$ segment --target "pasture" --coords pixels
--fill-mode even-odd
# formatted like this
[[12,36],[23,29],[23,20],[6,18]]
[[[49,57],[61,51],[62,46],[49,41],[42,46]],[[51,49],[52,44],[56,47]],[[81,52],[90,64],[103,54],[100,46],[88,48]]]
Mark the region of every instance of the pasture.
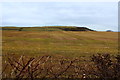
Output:
[[16,54],[20,55],[22,54],[31,56],[46,55],[59,55],[67,57],[79,57],[83,56],[87,57],[93,55],[91,54],[102,53],[109,53],[113,55],[117,54],[118,52],[118,33],[116,32],[105,32],[87,31],[51,31],[26,31],[8,30],[3,30],[2,33],[2,51],[3,55],[6,54]]
[[[102,78],[111,77],[112,74],[113,79],[115,75],[116,72],[118,78],[120,73],[120,71],[116,65],[119,65],[119,61],[120,57],[118,54],[118,32],[108,32],[88,31],[66,31],[56,28],[43,28],[39,29],[35,28],[23,28],[21,31],[20,28],[14,28],[14,27],[2,31],[2,65],[3,69],[2,70],[3,75],[2,73],[3,78],[32,78],[30,79],[37,78],[62,78],[60,77],[67,78],[84,78],[82,77],[91,78],[99,78],[104,77]],[[97,56],[93,56],[94,53]],[[112,63],[115,63],[111,65],[108,65]],[[103,55],[97,55],[99,54],[97,53],[101,54]]]

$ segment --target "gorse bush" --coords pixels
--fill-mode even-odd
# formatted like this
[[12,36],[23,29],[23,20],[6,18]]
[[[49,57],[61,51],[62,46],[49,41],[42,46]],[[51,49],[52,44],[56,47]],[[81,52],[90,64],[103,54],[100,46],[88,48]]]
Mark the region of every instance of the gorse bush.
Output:
[[114,70],[113,69],[114,73],[114,77],[120,77],[120,55],[118,55],[114,58],[116,58],[116,61],[113,66],[115,67],[113,68]]
[[97,69],[96,73],[98,74],[98,77],[103,78],[120,78],[120,55],[117,55],[113,61],[112,60],[111,56],[109,55],[111,54],[101,54],[103,55],[99,54],[97,55],[93,55],[92,58],[91,62],[92,60],[97,68]]
[[92,60],[97,68],[97,73],[100,78],[109,77],[113,76],[111,74],[112,70],[111,72],[112,68],[111,70],[112,64],[111,58],[109,54],[102,54],[104,55],[99,54],[97,55],[93,55],[92,58],[91,62]]
[[9,56],[6,57],[6,61],[4,63],[3,61],[3,66],[2,77],[5,78],[16,78],[14,79],[18,80],[22,78],[30,78],[32,80],[36,78],[42,78],[40,79],[49,78],[60,79],[58,78],[75,79],[84,78],[89,79],[93,78],[108,79],[114,78],[117,79],[120,77],[120,55],[117,55],[117,56],[113,58],[109,55],[111,54],[99,54],[91,56],[91,60],[84,60],[79,58],[71,59],[60,56],[52,56],[48,55],[37,57],[32,57],[24,56],[16,57],[15,55]]

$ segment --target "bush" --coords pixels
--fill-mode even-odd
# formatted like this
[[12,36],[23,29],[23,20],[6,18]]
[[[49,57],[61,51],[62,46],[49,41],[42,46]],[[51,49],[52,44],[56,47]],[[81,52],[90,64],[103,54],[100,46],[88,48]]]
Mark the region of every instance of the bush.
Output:
[[110,55],[111,54],[96,54],[98,55],[93,55],[92,58],[91,62],[92,60],[97,68],[97,71],[94,73],[97,73],[99,78],[119,78],[120,76],[120,55],[118,55],[114,58],[116,59],[112,61],[112,59]]
[[120,77],[120,55],[117,55],[113,60],[110,55],[111,54],[96,54],[98,55],[93,55],[91,58],[91,60],[83,60],[79,58],[76,58],[72,59],[66,58],[61,56],[61,57],[52,56],[48,55],[37,57],[30,57],[21,55],[21,57],[16,57],[16,55],[13,55],[6,57],[7,61],[3,62],[3,66],[2,77],[5,78],[16,78],[17,80],[21,78],[32,78],[30,79],[39,78],[43,78],[41,79],[48,78],[55,78],[55,79],[59,78],[63,79],[62,78],[72,79],[79,78],[88,78],[86,79],[96,78],[107,79],[116,78],[116,79]]

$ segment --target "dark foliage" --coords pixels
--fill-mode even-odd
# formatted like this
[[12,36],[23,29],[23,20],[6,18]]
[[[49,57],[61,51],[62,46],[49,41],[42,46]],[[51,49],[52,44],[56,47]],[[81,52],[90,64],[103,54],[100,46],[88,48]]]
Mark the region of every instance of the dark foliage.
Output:
[[62,57],[56,57],[47,55],[39,57],[31,57],[25,56],[17,57],[13,55],[6,58],[8,60],[6,61],[5,61],[2,73],[3,78],[16,78],[18,80],[22,78],[30,78],[32,80],[36,78],[44,79],[47,78],[52,78],[57,79],[61,78],[70,79],[87,79],[89,80],[93,78],[103,80],[110,80],[114,79],[116,80],[120,78],[120,55],[118,55],[112,59],[113,58],[109,55],[111,54],[96,54],[98,55],[93,55],[91,58],[91,60],[81,60],[80,58],[70,59],[66,58],[61,56]]

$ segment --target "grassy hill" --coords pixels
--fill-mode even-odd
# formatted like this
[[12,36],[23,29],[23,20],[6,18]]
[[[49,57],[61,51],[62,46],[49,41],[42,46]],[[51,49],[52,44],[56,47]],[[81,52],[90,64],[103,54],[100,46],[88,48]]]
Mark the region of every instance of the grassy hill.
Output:
[[[108,53],[113,54],[113,55],[118,53],[118,33],[116,32],[105,32],[87,31],[70,31],[58,30],[58,27],[57,30],[59,31],[34,31],[42,28],[23,28],[23,31],[13,30],[3,30],[2,32],[3,44],[2,46],[3,50],[3,54],[9,54],[13,53],[16,54],[33,55],[43,55],[47,54],[54,55],[61,55],[69,57],[89,56],[93,55],[91,54],[102,53]],[[16,26],[15,29],[17,29]]]
[[[78,29],[75,27],[41,27],[29,27],[25,28],[21,27],[4,27],[2,33],[2,69],[3,67],[2,76],[4,78],[12,78],[16,77],[17,79],[23,77],[23,78],[30,77],[31,79],[36,78],[42,78],[40,79],[49,78],[53,78],[57,79],[58,78],[61,80],[65,78],[70,78],[68,79],[77,78],[83,79],[83,74],[85,74],[86,78],[87,79],[91,78],[90,79],[94,78],[98,79],[102,76],[107,73],[112,73],[109,75],[107,75],[111,77],[110,78],[115,76],[117,70],[117,76],[120,76],[118,75],[120,71],[120,69],[118,72],[118,67],[115,66],[119,65],[119,61],[120,57],[115,57],[118,52],[118,32],[105,32],[93,31],[89,31],[86,28]],[[100,53],[104,55],[97,55],[97,53]],[[41,73],[35,77],[36,73]],[[109,79],[104,75],[105,79]],[[96,54],[96,57],[91,55]],[[105,53],[109,53],[110,55],[109,55]],[[59,74],[63,73],[60,76]],[[56,77],[56,75],[59,75],[59,76]],[[81,30],[84,29],[84,31]],[[112,57],[110,57],[111,54]]]
[[85,27],[81,27],[69,26],[45,26],[43,27],[2,27],[2,30],[8,30],[21,31],[95,31],[93,30],[89,29]]

